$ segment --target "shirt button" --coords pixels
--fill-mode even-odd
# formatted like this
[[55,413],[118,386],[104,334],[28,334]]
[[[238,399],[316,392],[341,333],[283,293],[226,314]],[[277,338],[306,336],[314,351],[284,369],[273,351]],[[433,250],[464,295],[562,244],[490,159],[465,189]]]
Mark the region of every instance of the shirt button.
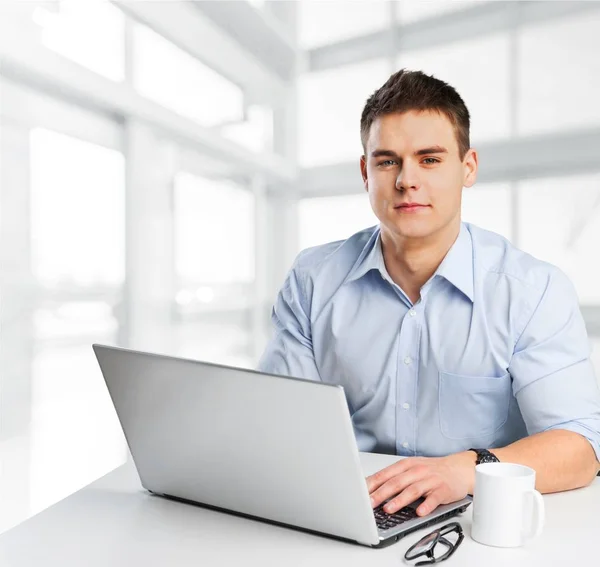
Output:
[[412,361],[411,357],[407,357],[404,359],[404,363],[407,365],[409,365],[413,362]]
[[410,317],[415,317],[416,315],[416,311],[413,309],[412,308],[409,312]]
[[407,448],[409,447],[409,443],[407,442],[403,442],[402,445],[403,448]]
[[402,408],[406,410],[410,409],[410,404],[408,403],[403,403],[402,406]]

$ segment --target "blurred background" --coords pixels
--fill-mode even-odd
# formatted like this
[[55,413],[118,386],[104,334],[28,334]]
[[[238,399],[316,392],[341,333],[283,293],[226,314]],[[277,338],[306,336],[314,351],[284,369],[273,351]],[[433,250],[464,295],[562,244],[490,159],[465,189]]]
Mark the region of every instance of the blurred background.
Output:
[[384,0],[352,1],[138,1],[70,0],[49,2],[0,0],[0,531],[11,527],[102,475],[126,460],[125,444],[90,345],[100,342],[247,367],[254,367],[270,334],[269,319],[272,302],[296,254],[305,247],[345,237],[376,222],[361,184],[359,119],[366,98],[400,67],[420,69],[454,85],[472,114],[472,144],[480,153],[479,182],[464,192],[463,219],[503,234],[521,248],[564,269],[576,285],[600,375],[600,2],[554,1],[544,2]]

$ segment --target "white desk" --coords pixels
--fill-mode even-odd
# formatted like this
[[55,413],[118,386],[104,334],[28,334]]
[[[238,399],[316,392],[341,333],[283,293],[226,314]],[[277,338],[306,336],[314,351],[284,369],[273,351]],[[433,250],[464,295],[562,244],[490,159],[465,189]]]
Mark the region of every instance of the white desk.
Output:
[[[0,566],[5,567],[105,567],[158,566],[162,567],[257,566],[309,566],[346,567],[376,565],[382,567],[403,565],[403,555],[408,546],[433,528],[421,530],[385,549],[371,549],[173,501],[150,495],[142,489],[134,466],[129,462],[78,492],[0,536]],[[600,477],[591,487],[571,492],[545,496],[547,520],[543,536],[524,547],[515,549],[497,549],[478,544],[470,538],[471,509],[459,518],[467,536],[454,556],[443,564],[465,567],[562,566],[575,564],[600,565],[597,555],[585,556],[587,548],[594,554],[595,541],[600,535]],[[362,454],[363,468],[367,475],[395,461],[396,457],[385,455]]]

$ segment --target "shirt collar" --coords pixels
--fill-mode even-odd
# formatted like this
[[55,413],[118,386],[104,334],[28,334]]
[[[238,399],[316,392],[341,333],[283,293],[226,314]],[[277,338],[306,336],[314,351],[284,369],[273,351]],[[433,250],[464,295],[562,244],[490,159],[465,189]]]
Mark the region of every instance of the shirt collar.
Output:
[[465,295],[473,302],[474,300],[474,281],[473,246],[470,232],[465,224],[461,223],[459,235],[455,242],[434,274],[443,277],[450,283]]
[[376,226],[371,236],[363,248],[357,260],[353,266],[345,280],[346,284],[361,278],[372,270],[381,270],[381,267],[387,273],[383,259],[381,244],[380,227]]
[[[473,250],[470,232],[464,223],[461,223],[459,235],[433,276],[441,276],[458,289],[472,301],[474,301],[473,268]],[[386,269],[382,251],[380,228],[377,226],[345,280],[346,283],[358,280],[372,270],[378,270],[384,279],[391,283],[391,279]]]

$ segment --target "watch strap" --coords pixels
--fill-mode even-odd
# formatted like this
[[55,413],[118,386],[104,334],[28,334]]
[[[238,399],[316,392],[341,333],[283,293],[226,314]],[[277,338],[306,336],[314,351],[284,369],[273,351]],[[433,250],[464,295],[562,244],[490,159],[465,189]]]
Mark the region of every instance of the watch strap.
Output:
[[476,461],[476,465],[488,463],[500,462],[496,455],[486,449],[480,448],[473,448],[469,451],[473,451],[476,453],[477,457]]

